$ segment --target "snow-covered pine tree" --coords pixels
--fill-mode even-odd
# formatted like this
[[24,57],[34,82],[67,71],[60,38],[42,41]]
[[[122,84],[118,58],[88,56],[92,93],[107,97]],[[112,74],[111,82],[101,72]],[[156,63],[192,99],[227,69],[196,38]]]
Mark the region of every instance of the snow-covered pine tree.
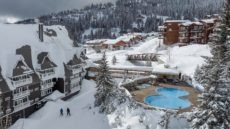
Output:
[[115,55],[114,55],[112,59],[112,63],[114,66],[117,62],[117,59]]
[[97,87],[97,91],[95,95],[95,103],[94,103],[96,107],[100,106],[100,111],[101,113],[105,111],[106,109],[106,101],[107,97],[109,97],[111,92],[115,89],[115,85],[114,81],[113,81],[109,71],[108,63],[106,59],[106,54],[104,51],[102,59],[99,66],[97,79],[96,80]]
[[205,90],[199,98],[199,100],[201,103],[198,108],[194,112],[192,118],[191,116],[192,124],[191,129],[229,129],[230,127],[230,88],[229,84],[230,80],[226,80],[226,74],[222,74],[227,72],[229,76],[229,69],[226,70],[225,65],[227,61],[226,59],[230,57],[225,56],[230,52],[227,48],[229,44],[229,40],[230,32],[229,34],[230,18],[230,0],[225,0],[224,15],[221,23],[215,30],[214,34],[212,35],[210,45],[212,49],[211,50],[213,57],[207,60],[207,64],[200,69],[205,71],[201,76],[206,76],[204,81],[201,83],[205,86]]
[[230,87],[230,0],[228,0],[228,4],[225,4],[229,6],[226,6],[224,11],[224,15],[225,19],[224,17],[223,21],[226,25],[226,31],[227,29],[226,34],[227,35],[226,40],[227,40],[225,44],[226,48],[225,55],[224,53],[225,58],[224,59],[224,63],[222,69],[223,67],[223,72],[221,78],[222,76],[222,80],[226,82],[226,86]]

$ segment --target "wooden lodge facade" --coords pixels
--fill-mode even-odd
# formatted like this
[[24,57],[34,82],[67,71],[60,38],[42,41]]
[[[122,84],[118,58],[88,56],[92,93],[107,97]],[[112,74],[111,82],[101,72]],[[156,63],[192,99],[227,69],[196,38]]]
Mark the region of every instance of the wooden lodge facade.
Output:
[[163,43],[166,45],[171,45],[177,43],[181,43],[185,44],[194,43],[204,44],[208,43],[209,37],[210,34],[213,33],[213,30],[216,24],[218,23],[219,19],[217,18],[212,18],[208,19],[204,19],[199,21],[193,22],[192,22],[188,20],[168,20],[164,22],[163,26],[160,26],[159,28],[160,34],[159,38],[162,39],[163,39]]

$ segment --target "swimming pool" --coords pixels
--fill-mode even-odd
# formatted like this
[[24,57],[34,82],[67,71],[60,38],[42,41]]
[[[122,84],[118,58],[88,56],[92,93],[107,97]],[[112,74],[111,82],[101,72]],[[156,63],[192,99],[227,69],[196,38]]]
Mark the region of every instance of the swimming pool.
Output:
[[191,104],[189,100],[181,98],[181,97],[189,95],[190,94],[186,91],[181,89],[173,88],[157,88],[156,92],[157,90],[158,95],[152,95],[148,96],[144,99],[145,103],[146,103],[150,105],[162,108],[175,109],[181,109],[190,107]]

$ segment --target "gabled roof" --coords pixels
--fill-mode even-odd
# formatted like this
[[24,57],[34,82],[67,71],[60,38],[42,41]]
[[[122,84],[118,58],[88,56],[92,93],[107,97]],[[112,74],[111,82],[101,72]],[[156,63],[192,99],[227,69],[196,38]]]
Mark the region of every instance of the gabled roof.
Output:
[[2,71],[1,66],[0,69],[0,94],[5,92],[9,92],[10,90],[6,82],[1,73]]
[[40,52],[42,53],[38,54],[37,60],[38,58],[38,64],[42,64],[43,60],[44,62],[45,57],[49,56],[48,55],[48,52]]
[[57,65],[53,62],[51,61],[48,55],[48,52],[42,52],[39,54],[38,55],[37,60],[38,58],[38,63],[41,67],[41,70],[44,70],[45,69],[57,67]]
[[66,64],[68,65],[72,65],[70,66],[81,64],[82,62],[82,60],[75,55],[74,55],[72,60],[71,60]]
[[32,72],[32,71],[22,59],[18,60],[18,61],[14,69],[13,70],[13,74],[11,75],[16,76],[22,75],[26,73]]

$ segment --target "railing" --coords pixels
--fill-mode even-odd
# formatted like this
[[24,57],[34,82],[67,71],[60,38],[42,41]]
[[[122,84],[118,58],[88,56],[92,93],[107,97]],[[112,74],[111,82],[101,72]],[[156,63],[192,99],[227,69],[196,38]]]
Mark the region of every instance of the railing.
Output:
[[18,111],[26,108],[30,106],[30,102],[29,101],[27,102],[18,104],[20,105],[14,106],[14,111]]
[[13,86],[18,87],[32,83],[32,77],[28,77],[30,78],[23,79],[16,81],[11,80],[13,81],[11,81]]
[[77,68],[79,69],[72,69],[73,74],[81,73],[82,72],[82,68]]
[[79,83],[80,81],[80,76],[79,78],[75,78],[71,80],[71,84]]
[[27,91],[20,92],[16,94],[13,94],[13,99],[15,100],[19,98],[26,97],[24,96],[29,96],[30,94],[30,90],[25,90]]
[[41,73],[41,79],[54,78],[55,72],[50,72],[48,73]]
[[41,84],[41,90],[43,90],[51,88],[54,86],[53,82],[45,84]]
[[0,116],[4,115],[4,112],[2,111],[0,111]]
[[9,107],[6,111],[6,115],[7,114],[11,112],[11,109]]

